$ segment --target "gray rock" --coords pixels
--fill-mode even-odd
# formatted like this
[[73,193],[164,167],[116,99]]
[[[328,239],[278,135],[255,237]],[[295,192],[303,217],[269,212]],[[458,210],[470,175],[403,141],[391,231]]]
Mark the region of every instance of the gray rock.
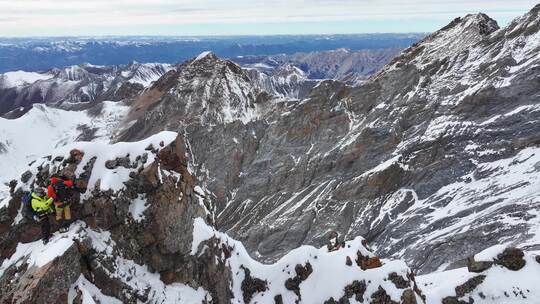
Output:
[[21,180],[23,183],[27,183],[33,175],[31,171],[29,170],[25,171],[21,176]]

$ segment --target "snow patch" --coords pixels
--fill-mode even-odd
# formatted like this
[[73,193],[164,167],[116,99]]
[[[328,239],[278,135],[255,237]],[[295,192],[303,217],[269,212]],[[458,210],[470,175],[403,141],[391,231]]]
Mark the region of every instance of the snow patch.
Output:
[[144,218],[144,213],[148,208],[150,206],[147,202],[144,195],[139,194],[139,195],[136,199],[132,200],[132,201],[129,207],[129,211],[131,215],[136,222],[141,222]]
[[201,53],[194,59],[193,63],[194,62],[195,62],[203,59],[213,53],[210,51],[206,51]]
[[113,297],[104,295],[95,285],[89,282],[82,274],[77,281],[71,286],[68,295],[68,303],[72,304],[75,299],[76,298],[78,290],[81,294],[81,299],[83,304],[97,304],[101,303],[114,304],[121,304],[123,302]]
[[26,262],[29,267],[35,266],[38,267],[42,267],[52,261],[57,257],[62,256],[66,250],[67,250],[74,244],[73,239],[81,227],[78,223],[77,225],[73,225],[67,233],[61,234],[58,232],[52,235],[48,244],[44,245],[42,241],[40,240],[28,243],[19,243],[14,253],[7,259],[5,259],[0,267],[0,276],[1,278],[6,269],[13,265],[19,266]]

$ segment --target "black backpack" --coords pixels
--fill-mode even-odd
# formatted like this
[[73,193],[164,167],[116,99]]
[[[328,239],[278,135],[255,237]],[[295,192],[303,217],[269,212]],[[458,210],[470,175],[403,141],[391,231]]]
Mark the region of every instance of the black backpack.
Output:
[[32,208],[32,196],[31,192],[26,192],[23,197],[22,200],[22,206],[23,204],[22,212],[23,216],[28,219],[32,219],[39,214]]
[[53,183],[53,188],[56,195],[56,201],[59,201],[65,203],[63,204],[68,204],[71,199],[72,195],[72,190],[70,187],[66,186],[63,180],[61,180],[54,184]]

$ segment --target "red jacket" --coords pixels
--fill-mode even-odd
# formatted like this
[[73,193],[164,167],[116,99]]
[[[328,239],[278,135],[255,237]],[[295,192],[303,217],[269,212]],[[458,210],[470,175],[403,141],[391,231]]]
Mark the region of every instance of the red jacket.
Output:
[[53,185],[59,182],[65,182],[63,183],[67,186],[65,187],[73,187],[74,185],[73,181],[69,180],[61,180],[63,179],[56,177],[52,177],[54,178],[51,178],[50,184],[47,189],[48,195],[48,197],[52,198],[56,200],[56,194],[54,190]]

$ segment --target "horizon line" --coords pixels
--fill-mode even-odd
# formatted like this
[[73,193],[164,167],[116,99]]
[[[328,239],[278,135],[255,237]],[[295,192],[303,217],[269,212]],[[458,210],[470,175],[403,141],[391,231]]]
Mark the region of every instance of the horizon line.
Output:
[[223,38],[246,37],[292,37],[315,36],[347,36],[370,35],[426,35],[434,32],[426,31],[428,32],[366,32],[344,33],[319,33],[297,34],[229,34],[225,35],[221,34],[193,35],[189,34],[185,35],[165,34],[147,35],[124,35],[120,34],[100,35],[42,35],[44,36],[36,35],[6,36],[0,36],[0,39],[41,39],[64,38],[91,39],[116,38]]

